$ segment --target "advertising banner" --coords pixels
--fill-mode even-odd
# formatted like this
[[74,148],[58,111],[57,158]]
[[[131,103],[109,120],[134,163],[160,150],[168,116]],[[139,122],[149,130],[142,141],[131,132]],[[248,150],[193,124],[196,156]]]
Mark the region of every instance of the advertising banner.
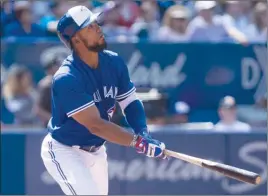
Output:
[[[206,159],[212,160],[225,163],[245,169],[251,170],[262,175],[262,184],[255,186],[232,180],[209,170],[198,167],[180,160],[174,159],[163,161],[148,158],[138,154],[134,150],[116,145],[108,144],[107,149],[109,164],[109,194],[113,195],[116,194],[146,194],[154,195],[165,194],[189,195],[212,194],[231,194],[250,195],[267,193],[267,189],[266,185],[267,181],[267,153],[266,136],[264,133],[260,134],[205,134],[201,132],[200,134],[186,133],[154,133],[154,137],[160,139],[166,143],[169,149]],[[40,146],[44,135],[36,134],[32,135],[28,135],[26,141],[26,171],[25,175],[26,183],[26,194],[62,194],[58,186],[44,168],[40,155]]]
[[[120,54],[128,66],[131,78],[137,87],[152,87],[164,92],[168,93],[172,101],[180,100],[185,101],[193,108],[217,107],[218,101],[224,96],[228,94],[234,96],[239,104],[252,104],[266,92],[265,81],[267,77],[265,70],[267,59],[267,49],[265,45],[252,45],[244,46],[236,44],[193,44],[195,43],[183,44],[147,43],[110,43],[108,48]],[[44,73],[40,65],[49,54],[57,52],[67,56],[70,52],[61,43],[48,41],[29,43],[18,40],[15,42],[3,42],[1,54],[4,65],[8,66],[14,62],[21,63],[31,67],[35,80],[41,79]]]
[[[140,156],[136,154],[129,149],[126,149],[125,156],[118,159],[113,158],[113,154],[116,154],[114,148],[110,155],[110,172],[110,181],[118,180],[123,183],[124,193],[136,195],[134,194],[154,195],[158,194],[168,195],[166,194],[186,195],[208,195],[215,194],[220,195],[233,194],[250,195],[267,193],[267,189],[266,185],[267,181],[267,161],[267,150],[266,139],[264,135],[232,135],[214,134],[210,135],[202,134],[164,134],[156,137],[164,141],[170,149],[191,155],[232,165],[242,168],[254,171],[261,174],[263,180],[261,184],[257,186],[251,185],[230,179],[209,170],[198,167],[180,160],[172,159],[168,161],[159,161]],[[113,186],[109,188],[115,195],[121,192],[113,192]]]

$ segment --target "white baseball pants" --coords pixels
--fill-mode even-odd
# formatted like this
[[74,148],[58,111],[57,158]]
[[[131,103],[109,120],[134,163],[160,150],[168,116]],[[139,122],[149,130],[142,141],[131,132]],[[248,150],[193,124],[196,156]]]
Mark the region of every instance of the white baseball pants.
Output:
[[41,152],[41,156],[43,161],[46,168],[49,173],[60,186],[65,195],[108,195],[108,167],[106,150],[105,146],[101,147],[97,152],[91,153],[85,151],[77,148],[67,146],[60,143],[53,139],[49,133],[44,139],[42,143]]

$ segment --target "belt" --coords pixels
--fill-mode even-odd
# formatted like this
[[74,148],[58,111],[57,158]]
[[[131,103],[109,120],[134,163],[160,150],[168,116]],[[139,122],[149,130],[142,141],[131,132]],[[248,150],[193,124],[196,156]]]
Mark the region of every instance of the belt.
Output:
[[102,146],[103,145],[99,146],[73,146],[73,147],[83,150],[87,152],[95,152],[99,150]]

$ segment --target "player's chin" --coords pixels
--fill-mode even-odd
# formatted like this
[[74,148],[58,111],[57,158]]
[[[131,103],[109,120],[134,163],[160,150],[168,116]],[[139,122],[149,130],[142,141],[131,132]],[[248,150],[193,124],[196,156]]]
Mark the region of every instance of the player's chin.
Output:
[[105,37],[103,36],[101,37],[100,37],[99,41],[100,45],[102,45],[106,43]]
[[100,40],[99,44],[101,48],[105,49],[107,46],[106,40],[105,39],[101,39],[103,40]]

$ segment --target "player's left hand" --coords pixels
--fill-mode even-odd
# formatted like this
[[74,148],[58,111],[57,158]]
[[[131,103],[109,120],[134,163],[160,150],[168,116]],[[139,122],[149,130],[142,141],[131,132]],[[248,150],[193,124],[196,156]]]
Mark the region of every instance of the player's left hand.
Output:
[[157,140],[151,138],[151,135],[150,137],[146,137],[139,135],[138,134],[134,145],[134,148],[135,146],[137,152],[140,153],[142,153],[149,157],[164,159],[168,158],[167,157],[164,153],[165,148],[165,144],[164,143]]

